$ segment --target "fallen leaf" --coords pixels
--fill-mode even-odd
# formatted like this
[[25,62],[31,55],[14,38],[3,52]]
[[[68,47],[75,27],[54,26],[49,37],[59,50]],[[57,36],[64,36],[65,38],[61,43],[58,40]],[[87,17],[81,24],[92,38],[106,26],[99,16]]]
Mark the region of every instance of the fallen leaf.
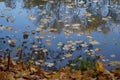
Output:
[[99,72],[104,72],[105,70],[105,68],[104,68],[102,63],[98,60],[95,65],[96,66],[96,70]]
[[0,72],[0,80],[15,80],[14,75],[10,72]]

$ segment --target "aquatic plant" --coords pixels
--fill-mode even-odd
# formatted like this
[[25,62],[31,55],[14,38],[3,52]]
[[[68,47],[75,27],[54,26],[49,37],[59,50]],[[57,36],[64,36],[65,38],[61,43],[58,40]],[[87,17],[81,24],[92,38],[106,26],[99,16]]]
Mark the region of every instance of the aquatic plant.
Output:
[[95,57],[93,58],[92,56],[88,55],[87,54],[86,58],[82,58],[82,57],[77,58],[72,61],[71,62],[69,65],[71,68],[72,69],[81,69],[82,71],[89,70],[96,70],[96,69],[95,65],[97,60],[99,59]]

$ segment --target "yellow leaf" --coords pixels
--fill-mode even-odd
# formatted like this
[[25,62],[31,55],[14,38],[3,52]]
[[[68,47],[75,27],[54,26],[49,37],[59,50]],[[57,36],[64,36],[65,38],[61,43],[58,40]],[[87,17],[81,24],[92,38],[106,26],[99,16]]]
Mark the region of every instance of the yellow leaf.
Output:
[[30,72],[34,73],[37,72],[38,69],[35,67],[31,65],[29,66]]
[[17,78],[21,78],[19,77],[23,78],[22,77],[29,79],[27,78],[30,78],[30,72],[27,70],[23,71],[18,71],[16,75],[14,76]]
[[30,60],[28,61],[29,65],[35,64],[34,63],[34,61],[32,60]]
[[60,77],[60,73],[56,73],[56,74],[51,75],[51,78],[55,80],[55,79],[59,79]]
[[104,72],[105,70],[102,63],[98,60],[95,65],[96,66],[96,70],[99,72]]
[[24,78],[26,79],[30,79],[31,78],[30,73],[29,75],[25,75]]
[[13,65],[17,65],[15,61],[11,60],[11,64]]

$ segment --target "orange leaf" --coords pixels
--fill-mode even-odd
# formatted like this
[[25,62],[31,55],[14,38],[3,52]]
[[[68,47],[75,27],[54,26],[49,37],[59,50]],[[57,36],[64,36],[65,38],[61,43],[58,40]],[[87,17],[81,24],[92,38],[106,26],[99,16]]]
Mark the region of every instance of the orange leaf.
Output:
[[15,80],[12,73],[8,72],[0,72],[0,80]]
[[99,72],[104,72],[105,70],[102,63],[98,60],[95,65],[96,66],[96,70]]

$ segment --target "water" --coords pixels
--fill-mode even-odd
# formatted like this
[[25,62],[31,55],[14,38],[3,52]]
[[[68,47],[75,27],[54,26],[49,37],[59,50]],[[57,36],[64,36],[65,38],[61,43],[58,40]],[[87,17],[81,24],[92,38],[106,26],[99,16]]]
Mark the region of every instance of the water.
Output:
[[[22,50],[22,55],[21,59],[27,58],[31,59],[35,59],[37,65],[38,64],[39,66],[39,59],[45,60],[44,61],[47,66],[51,68],[50,64],[51,65],[55,65],[55,68],[60,68],[65,66],[70,63],[68,62],[70,61],[82,55],[82,56],[86,55],[85,50],[86,50],[90,47],[83,47],[82,45],[82,48],[76,49],[79,45],[75,42],[80,40],[83,41],[80,45],[86,43],[90,45],[91,40],[95,40],[100,44],[96,45],[92,44],[93,48],[91,49],[95,51],[95,54],[100,54],[105,56],[108,62],[113,61],[120,61],[119,55],[120,51],[119,46],[120,48],[120,3],[119,1],[105,0],[98,0],[97,2],[94,0],[76,0],[66,1],[62,0],[62,1],[58,0],[56,1],[50,0],[52,1],[42,0],[0,0],[0,50],[4,50],[8,49],[12,50],[12,55],[10,55],[14,58],[18,58],[21,55],[20,52],[17,52],[16,49],[21,48]],[[13,47],[9,46],[8,41],[9,40],[16,40],[15,47]],[[59,41],[63,43],[62,47],[58,46]],[[101,51],[99,52],[94,50],[98,47]],[[25,39],[25,33],[28,34],[28,38],[26,37]],[[64,48],[66,44],[68,49]],[[42,37],[40,38],[35,39],[35,37]],[[25,45],[24,42],[28,42]],[[48,50],[44,52],[43,50]],[[0,54],[3,55],[3,53]]]

